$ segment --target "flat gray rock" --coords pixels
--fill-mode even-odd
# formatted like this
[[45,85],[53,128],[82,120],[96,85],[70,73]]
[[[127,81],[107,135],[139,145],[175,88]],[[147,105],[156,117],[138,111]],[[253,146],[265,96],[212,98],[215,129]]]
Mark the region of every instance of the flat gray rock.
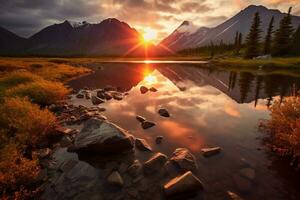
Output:
[[108,121],[104,121],[96,118],[91,118],[84,123],[84,126],[80,133],[75,137],[74,145],[72,148],[73,151],[84,151],[100,153],[121,153],[126,152],[130,150],[134,147],[132,138],[131,138],[129,133],[123,129],[112,123]]

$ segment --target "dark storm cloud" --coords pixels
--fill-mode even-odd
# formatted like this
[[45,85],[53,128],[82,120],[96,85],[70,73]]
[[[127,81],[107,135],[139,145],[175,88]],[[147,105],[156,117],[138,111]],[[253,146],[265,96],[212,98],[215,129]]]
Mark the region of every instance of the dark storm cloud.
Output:
[[62,21],[66,19],[84,19],[89,18],[94,15],[99,15],[101,8],[100,4],[95,1],[75,0],[8,0],[0,0],[0,26],[7,28],[12,31],[24,36],[28,36],[46,26],[50,24],[57,23]]

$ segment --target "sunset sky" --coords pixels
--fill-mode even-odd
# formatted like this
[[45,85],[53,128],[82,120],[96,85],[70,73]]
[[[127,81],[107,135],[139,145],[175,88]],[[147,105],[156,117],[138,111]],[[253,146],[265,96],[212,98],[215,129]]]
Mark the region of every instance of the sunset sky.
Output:
[[146,28],[155,30],[157,34],[156,42],[162,39],[170,33],[185,20],[191,21],[198,26],[213,26],[217,25],[246,7],[251,4],[259,5],[263,5],[269,8],[276,9],[286,12],[289,6],[293,6],[293,14],[300,15],[300,0],[206,0],[88,0],[0,0],[0,25],[22,36],[27,37],[50,24],[63,22],[64,20],[85,21],[96,23],[110,17],[114,17],[126,22],[131,26],[140,31]]

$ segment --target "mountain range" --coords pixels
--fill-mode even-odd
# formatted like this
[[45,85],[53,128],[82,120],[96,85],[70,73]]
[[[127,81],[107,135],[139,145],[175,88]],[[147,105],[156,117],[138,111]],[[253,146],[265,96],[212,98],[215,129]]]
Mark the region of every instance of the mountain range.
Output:
[[[141,34],[135,29],[131,27],[126,23],[114,18],[110,18],[98,23],[94,24],[86,22],[74,22],[66,20],[62,23],[50,25],[28,38],[23,38],[1,27],[0,28],[0,55],[21,55],[60,56],[83,55],[107,56],[120,55],[140,56],[145,54],[145,49],[141,42]],[[148,56],[154,56],[160,54],[165,54],[170,53],[164,50],[168,48],[174,51],[195,47],[204,46],[212,42],[216,43],[222,41],[225,43],[233,43],[236,31],[241,32],[245,37],[249,31],[254,13],[259,12],[261,17],[263,34],[265,34],[271,17],[274,16],[275,21],[274,28],[278,28],[279,22],[285,15],[278,10],[274,10],[261,6],[257,6],[251,5],[244,9],[234,16],[217,26],[212,28],[206,27],[195,27],[192,22],[185,21],[175,30],[169,36],[164,39],[156,46],[150,43],[148,46]],[[300,25],[300,16],[292,16],[292,23],[295,28]]]
[[[280,20],[287,14],[281,12],[278,10],[269,9],[263,6],[258,6],[252,5],[242,10],[237,14],[219,25],[211,28],[207,27],[200,27],[195,29],[195,27],[192,22],[186,21],[181,24],[176,30],[163,40],[160,44],[165,46],[175,51],[184,49],[204,46],[210,44],[211,42],[216,43],[220,43],[221,41],[225,43],[234,43],[235,34],[237,31],[243,34],[244,40],[249,31],[255,13],[259,12],[261,20],[262,35],[264,37],[267,31],[268,25],[273,15],[274,17],[274,31],[279,27]],[[295,30],[300,24],[300,16],[292,16],[292,23]]]

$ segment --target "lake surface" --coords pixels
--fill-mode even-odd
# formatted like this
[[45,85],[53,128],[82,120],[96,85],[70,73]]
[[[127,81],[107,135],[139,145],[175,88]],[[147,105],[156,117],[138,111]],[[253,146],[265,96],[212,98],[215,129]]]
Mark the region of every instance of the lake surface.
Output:
[[[194,63],[134,63],[101,63],[94,73],[70,81],[69,85],[76,90],[86,87],[96,89],[111,86],[117,87],[120,91],[129,93],[122,101],[112,100],[100,105],[107,109],[104,114],[109,120],[130,131],[134,136],[146,139],[155,152],[162,152],[169,156],[177,147],[184,147],[190,149],[195,156],[199,167],[198,177],[203,181],[205,188],[203,195],[204,199],[228,199],[227,191],[235,192],[245,199],[300,199],[299,183],[300,175],[291,169],[288,162],[276,157],[269,153],[262,143],[263,134],[258,131],[258,122],[263,119],[268,119],[269,115],[268,107],[276,100],[292,95],[300,88],[300,78],[284,75],[271,75],[262,71],[253,73],[228,71],[205,67]],[[220,154],[209,158],[204,158],[200,153],[201,148],[219,146],[223,149]],[[136,119],[136,115],[141,115],[158,125],[144,131]],[[240,170],[250,169],[255,171],[255,176],[250,180],[243,178]],[[162,107],[166,108],[171,114],[171,118],[164,118],[157,114],[157,110]],[[93,106],[88,100],[74,98],[70,101],[77,105]],[[159,91],[141,94],[139,86],[154,87]],[[160,135],[164,137],[163,141],[160,145],[155,144],[155,138]],[[149,158],[141,156],[141,161]]]

